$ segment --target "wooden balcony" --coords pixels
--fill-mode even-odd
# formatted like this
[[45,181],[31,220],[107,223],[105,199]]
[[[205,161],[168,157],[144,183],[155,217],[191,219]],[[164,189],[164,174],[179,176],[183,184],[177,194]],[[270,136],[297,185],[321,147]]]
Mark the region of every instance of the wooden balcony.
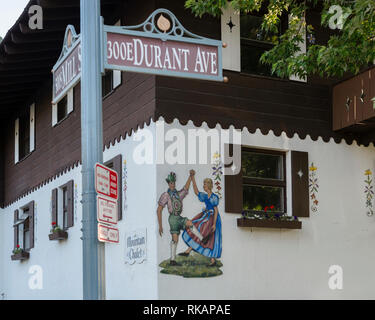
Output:
[[372,68],[364,72],[363,72],[356,76],[337,84],[333,89],[333,130],[337,131],[340,130],[359,133],[369,131],[375,129],[375,68]]

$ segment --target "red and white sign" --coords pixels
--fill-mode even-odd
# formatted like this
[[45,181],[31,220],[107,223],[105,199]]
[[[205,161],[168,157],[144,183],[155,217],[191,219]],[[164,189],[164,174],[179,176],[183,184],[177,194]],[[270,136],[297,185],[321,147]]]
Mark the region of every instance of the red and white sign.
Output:
[[101,196],[97,196],[97,211],[98,213],[97,218],[99,222],[116,225],[118,220],[118,209],[117,202]]
[[118,198],[118,177],[117,172],[109,168],[97,163],[95,167],[95,188],[97,193],[111,198],[117,200]]
[[116,228],[103,225],[99,223],[98,226],[98,240],[102,242],[117,243],[119,243],[119,230]]

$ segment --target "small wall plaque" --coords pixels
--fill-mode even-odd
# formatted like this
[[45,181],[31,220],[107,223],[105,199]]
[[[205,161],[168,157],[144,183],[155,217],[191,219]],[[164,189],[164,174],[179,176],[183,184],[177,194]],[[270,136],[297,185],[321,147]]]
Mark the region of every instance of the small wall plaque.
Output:
[[131,265],[137,263],[139,264],[144,262],[147,258],[147,229],[139,229],[134,231],[125,233],[125,262]]

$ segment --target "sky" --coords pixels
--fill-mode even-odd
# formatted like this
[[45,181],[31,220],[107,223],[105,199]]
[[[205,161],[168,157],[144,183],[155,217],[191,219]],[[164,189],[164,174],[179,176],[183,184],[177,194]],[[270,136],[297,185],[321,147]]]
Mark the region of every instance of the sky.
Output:
[[12,27],[23,11],[29,1],[30,0],[0,0],[1,5],[0,6],[0,37],[4,38],[8,30]]

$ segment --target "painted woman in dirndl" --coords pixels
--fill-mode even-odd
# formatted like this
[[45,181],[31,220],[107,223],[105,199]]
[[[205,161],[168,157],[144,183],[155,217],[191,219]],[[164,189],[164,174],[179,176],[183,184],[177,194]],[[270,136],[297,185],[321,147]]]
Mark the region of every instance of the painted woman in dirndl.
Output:
[[192,223],[199,231],[203,238],[201,241],[188,229],[184,231],[182,238],[189,247],[186,251],[179,254],[183,256],[188,256],[192,250],[196,251],[204,256],[211,258],[210,266],[216,266],[216,258],[221,258],[222,246],[222,231],[220,215],[218,211],[219,197],[212,192],[213,184],[212,180],[208,178],[204,180],[203,188],[205,192],[199,192],[196,183],[194,175],[192,175],[192,179],[194,191],[200,201],[205,203],[206,208],[192,219]]

